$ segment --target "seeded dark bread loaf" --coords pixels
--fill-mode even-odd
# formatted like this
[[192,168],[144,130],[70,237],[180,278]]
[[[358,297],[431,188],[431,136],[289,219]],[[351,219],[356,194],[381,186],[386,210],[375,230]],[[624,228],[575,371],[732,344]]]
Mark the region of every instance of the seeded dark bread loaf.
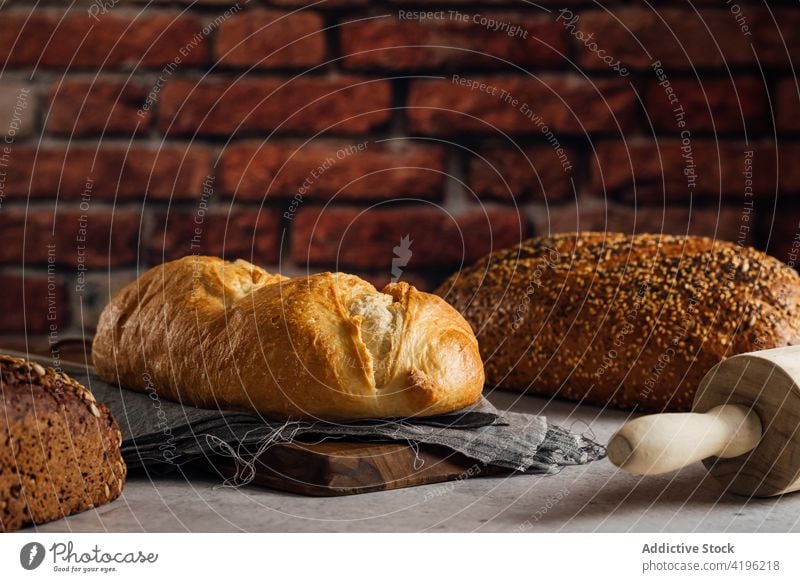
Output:
[[25,360],[0,354],[0,388],[2,392],[0,403],[0,532],[12,531],[31,523],[38,524],[57,519],[107,503],[120,495],[126,476],[126,468],[120,454],[121,435],[116,421],[104,405],[96,402],[91,392],[67,375]]
[[446,281],[437,292],[463,313],[477,334],[489,385],[597,404],[648,411],[689,411],[697,385],[708,370],[722,359],[735,354],[800,343],[800,277],[793,269],[754,249],[706,238],[657,235],[636,235],[585,232],[530,239],[513,248],[494,253]]
[[138,391],[152,390],[162,397],[201,407],[255,411],[272,418],[354,419],[384,417],[428,416],[455,411],[479,400],[485,378],[476,340],[468,323],[440,297],[419,291],[405,283],[388,284],[381,293],[361,278],[343,273],[327,273],[292,279],[272,274],[243,260],[228,262],[218,258],[190,256],[152,268],[113,298],[101,315],[93,343],[93,362],[100,377]]

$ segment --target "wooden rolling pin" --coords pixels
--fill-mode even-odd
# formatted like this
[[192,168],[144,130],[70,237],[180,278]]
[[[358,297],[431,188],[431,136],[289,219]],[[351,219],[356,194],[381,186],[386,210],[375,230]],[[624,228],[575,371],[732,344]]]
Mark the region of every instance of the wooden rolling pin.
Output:
[[800,345],[738,355],[723,361],[710,370],[699,386],[693,404],[693,412],[657,414],[638,418],[625,424],[608,442],[608,456],[612,463],[629,472],[645,475],[668,472],[702,460],[711,474],[731,492],[748,496],[767,497],[800,490]]

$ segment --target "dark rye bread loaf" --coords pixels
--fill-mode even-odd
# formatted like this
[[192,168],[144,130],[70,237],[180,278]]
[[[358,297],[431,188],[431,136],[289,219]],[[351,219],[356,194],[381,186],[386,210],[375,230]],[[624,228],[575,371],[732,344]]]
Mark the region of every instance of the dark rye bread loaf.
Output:
[[461,311],[477,335],[489,385],[602,405],[653,411],[689,411],[700,379],[717,361],[735,354],[800,343],[800,277],[793,269],[756,250],[707,238],[582,232],[530,239],[515,247],[492,254],[446,281],[436,292]]
[[32,523],[37,524],[53,520],[107,503],[120,495],[126,476],[126,468],[120,454],[121,435],[117,422],[105,406],[97,402],[91,392],[67,375],[25,360],[5,355],[0,355],[0,504],[0,532],[8,532]]

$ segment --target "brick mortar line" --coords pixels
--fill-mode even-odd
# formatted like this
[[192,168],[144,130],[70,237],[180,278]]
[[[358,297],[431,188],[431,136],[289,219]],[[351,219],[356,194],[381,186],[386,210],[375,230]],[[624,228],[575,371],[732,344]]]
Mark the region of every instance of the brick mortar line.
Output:
[[[332,135],[315,139],[314,143],[333,145],[349,142],[361,137],[372,141],[400,137],[407,138],[411,143],[418,144],[424,143],[429,138],[458,139],[466,143],[478,142],[485,144],[502,146],[506,143],[499,134],[474,134],[468,133],[440,135],[431,135],[419,133],[402,133],[398,135],[394,130],[356,135]],[[102,138],[98,136],[77,136],[72,138],[47,133],[41,140],[36,135],[16,140],[14,146],[29,146],[42,145],[41,149],[63,147],[71,145],[83,147],[100,145],[118,147],[130,144],[132,148],[154,144],[150,137],[130,139],[116,135]],[[158,141],[164,148],[174,146],[207,149],[214,151],[225,151],[221,147],[229,138],[209,139],[205,137],[191,138],[177,136],[164,139],[162,135],[157,135]],[[309,134],[281,134],[270,139],[268,143],[283,146],[294,146],[309,139]],[[561,142],[568,147],[590,149],[586,136],[582,134],[555,134]],[[547,139],[538,137],[538,131],[529,134],[513,136],[514,142],[522,147],[549,145]],[[759,146],[772,145],[775,133],[763,131],[753,136],[749,145]],[[617,134],[594,133],[587,137],[595,142],[620,142],[621,138]],[[230,140],[231,145],[265,144],[263,133],[260,140],[257,136]],[[792,144],[800,143],[800,130],[785,134],[778,132],[777,136],[780,140]],[[642,138],[648,141],[654,141],[660,139],[675,139],[679,135],[669,132],[657,132],[655,136],[648,134]],[[692,131],[692,138],[714,142],[714,133]],[[745,135],[734,132],[717,133],[718,137],[733,138],[744,143]]]
[[[606,69],[582,68],[577,70],[568,64],[560,65],[546,65],[519,69],[502,63],[492,67],[445,67],[408,69],[368,68],[333,68],[336,63],[328,63],[329,68],[317,68],[319,65],[282,68],[221,67],[217,65],[209,74],[210,65],[205,67],[181,67],[179,73],[171,75],[169,79],[215,81],[241,77],[239,81],[258,80],[285,80],[306,71],[301,79],[332,80],[348,76],[369,78],[399,76],[410,77],[419,76],[421,80],[430,75],[450,75],[455,72],[462,76],[487,77],[503,77],[536,80],[526,73],[531,73],[541,77],[570,77],[603,80],[618,79],[619,75]],[[52,85],[58,81],[95,82],[120,82],[148,84],[156,81],[164,66],[141,68],[123,67],[108,69],[75,68],[71,69],[39,67],[35,69],[35,80]],[[761,79],[761,69],[755,64],[744,66],[738,65],[732,75],[723,67],[697,67],[696,71],[689,69],[664,67],[672,80],[713,81],[744,78]],[[32,66],[8,66],[4,73],[9,79],[20,78],[30,79],[30,73],[34,71]],[[786,78],[794,78],[790,66],[773,66],[762,63],[763,71],[777,76],[782,75]],[[652,80],[648,69],[630,68],[630,79]]]
[[[203,148],[220,148],[227,143],[231,145],[245,145],[249,142],[257,142],[259,134],[255,132],[244,134],[237,140],[222,136],[216,138],[205,136],[193,140],[164,138],[160,133],[154,136],[149,135],[131,140],[131,148],[138,146],[161,146],[165,148],[173,145]],[[418,138],[421,142],[428,138],[435,138],[465,141],[476,139],[486,141],[499,138],[497,134],[486,133],[482,135],[467,133],[439,134],[411,133],[407,134],[391,131],[375,134],[365,133],[357,135],[339,134],[331,134],[328,140],[333,141],[346,142],[362,138],[372,141],[401,137],[413,142]],[[624,133],[593,132],[587,137],[596,143],[601,142],[643,141],[669,140],[680,139],[680,134],[665,132],[652,133],[641,131]],[[104,139],[100,142],[94,137],[71,138],[58,134],[47,134],[42,143],[43,147],[64,145],[85,146],[100,143],[115,146],[127,145],[128,141],[108,140]],[[777,137],[778,141],[793,144],[800,143],[800,131],[780,132],[776,134],[765,130],[749,132],[750,144],[763,145],[772,143],[769,139]],[[743,133],[717,131],[716,136],[712,133],[692,131],[693,139],[709,142],[733,140],[744,143],[745,137]],[[515,142],[522,146],[548,145],[548,141],[535,138],[540,132],[532,132],[528,134],[513,136]],[[578,149],[587,136],[580,134],[562,134],[553,132],[561,143]],[[282,134],[278,137],[270,140],[269,143],[292,145],[291,141],[306,141],[310,136],[298,134]],[[15,141],[15,146],[36,146],[40,141],[26,140]]]
[[[457,201],[455,206],[448,206],[446,197],[441,201],[431,201],[442,205],[446,208],[465,208],[466,212],[482,207],[508,210],[514,208],[514,203],[486,196],[480,200],[471,200],[467,195],[462,203]],[[143,205],[135,200],[126,200],[117,202],[95,199],[92,203],[92,209],[87,214],[108,214],[111,210],[128,211],[140,211]],[[196,203],[191,200],[172,201],[164,200],[148,200],[148,206],[144,211],[160,213],[170,207],[172,213],[179,214],[196,208]],[[369,198],[364,202],[349,200],[334,204],[335,208],[361,210],[374,203],[386,202],[386,199]],[[718,194],[694,194],[692,207],[699,208],[716,205],[719,201]],[[635,207],[624,200],[625,194],[633,192],[633,188],[625,188],[606,193],[605,199],[617,202],[626,206],[633,210]],[[33,200],[27,207],[30,213],[52,211],[54,207],[54,200]],[[271,212],[285,210],[286,203],[291,200],[291,196],[279,197],[263,205],[264,212]],[[393,209],[427,208],[431,204],[409,200],[395,199]],[[234,201],[233,210],[255,210],[263,206],[261,201]],[[225,197],[210,203],[210,208],[225,211],[230,207],[231,198]],[[60,211],[72,212],[77,210],[78,201],[69,201],[59,200],[58,207]],[[579,200],[604,200],[590,189],[584,190],[578,189]],[[726,207],[726,202],[735,202],[739,192],[732,190],[722,192],[722,206]],[[304,204],[304,208],[323,208],[327,201],[323,199],[309,199]],[[663,206],[661,201],[638,202],[636,207],[643,208],[659,208]],[[549,201],[549,207],[562,208],[574,203],[573,198],[565,201]],[[26,209],[26,200],[19,200],[7,206],[16,210]],[[790,200],[782,199],[781,203],[789,204],[794,207],[800,207],[800,198]],[[682,208],[689,208],[688,199],[675,205]],[[788,195],[797,194],[796,189],[778,193]],[[773,193],[762,195],[762,202],[773,197]],[[523,200],[517,202],[517,207],[536,200]]]

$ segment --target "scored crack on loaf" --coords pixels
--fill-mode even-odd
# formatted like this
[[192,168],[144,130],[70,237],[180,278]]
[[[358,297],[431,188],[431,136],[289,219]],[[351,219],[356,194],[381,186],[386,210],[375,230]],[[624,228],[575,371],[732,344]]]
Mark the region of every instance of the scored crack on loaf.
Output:
[[0,531],[12,531],[31,523],[40,524],[105,504],[120,496],[126,477],[126,468],[120,453],[122,436],[116,421],[107,408],[96,400],[90,391],[67,375],[26,360],[6,355],[0,355],[0,387],[3,391],[0,406],[0,489]]
[[269,273],[245,261],[228,262],[218,258],[190,256],[155,267],[118,293],[102,312],[93,344],[93,360],[98,374],[107,381],[200,407],[255,411],[272,418],[299,418],[346,419],[427,416],[456,411],[478,400],[485,380],[475,335],[463,317],[438,296],[421,292],[404,282],[388,284],[381,292],[356,276],[340,273],[327,273],[292,279]]
[[631,236],[615,233],[582,232],[535,238],[491,255],[447,280],[436,292],[464,314],[478,336],[489,385],[598,404],[649,411],[690,410],[696,388],[707,371],[722,359],[735,354],[800,343],[800,275],[793,269],[757,250],[707,238],[646,234]]

